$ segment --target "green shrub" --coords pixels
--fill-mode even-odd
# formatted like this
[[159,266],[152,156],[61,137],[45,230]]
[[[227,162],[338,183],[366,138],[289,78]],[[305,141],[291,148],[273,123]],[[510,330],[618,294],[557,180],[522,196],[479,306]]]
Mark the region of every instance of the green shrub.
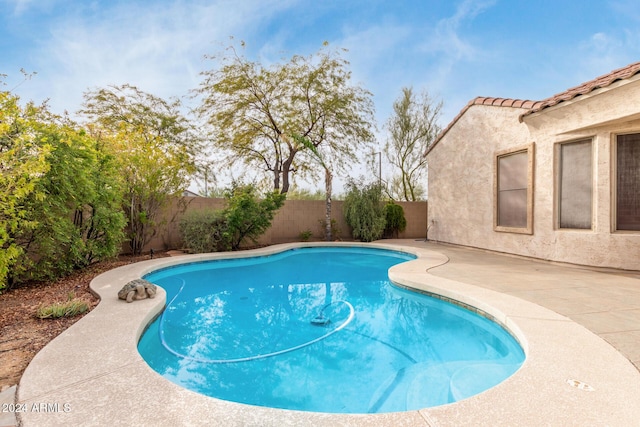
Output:
[[243,242],[247,239],[251,240],[255,245],[258,239],[271,225],[271,223],[277,211],[284,203],[287,195],[276,192],[269,192],[263,199],[259,199],[254,185],[241,185],[230,190],[226,196],[227,200],[227,206],[223,211],[227,226],[225,237],[230,241],[232,250],[238,250]]
[[66,302],[60,302],[47,305],[42,304],[37,308],[36,315],[37,317],[42,319],[51,318],[72,317],[87,312],[89,309],[89,304],[85,300],[77,298],[72,294],[70,294]]
[[384,233],[386,237],[398,237],[399,233],[405,230],[407,223],[402,206],[396,204],[392,201],[391,201],[385,205],[385,209],[386,225]]
[[227,200],[227,205],[224,209],[215,211],[196,211],[188,213],[181,221],[180,228],[185,245],[191,252],[198,253],[232,250],[238,250],[243,242],[248,239],[255,244],[257,240],[270,226],[277,211],[284,203],[286,195],[273,192],[268,194],[262,199],[258,199],[257,191],[253,185],[241,185],[229,190],[225,196]]
[[46,104],[39,106],[29,103],[23,107],[19,105],[18,98],[7,92],[0,91],[0,163],[2,171],[0,182],[0,289],[30,280],[43,280],[55,278],[100,260],[115,256],[121,248],[125,219],[120,207],[122,195],[120,180],[113,156],[107,152],[103,144],[67,118],[55,116],[48,111]]
[[299,239],[304,242],[308,242],[313,235],[313,234],[311,230],[306,230],[299,233]]
[[361,189],[354,181],[347,184],[347,193],[343,205],[345,220],[352,230],[352,234],[353,238],[368,242],[379,239],[382,235],[386,225],[385,213],[382,202],[382,193],[379,185],[375,184],[364,185]]
[[226,236],[227,224],[222,211],[206,210],[188,212],[182,219],[180,223],[180,229],[185,246],[193,253],[201,253],[225,251],[230,249],[230,243]]

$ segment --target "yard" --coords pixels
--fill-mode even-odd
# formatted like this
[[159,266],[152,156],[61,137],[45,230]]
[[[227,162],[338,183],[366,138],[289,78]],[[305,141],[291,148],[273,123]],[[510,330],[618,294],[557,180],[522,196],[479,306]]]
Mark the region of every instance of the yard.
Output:
[[[39,350],[61,333],[84,316],[81,315],[70,318],[48,319],[40,319],[35,315],[39,305],[66,301],[70,294],[88,301],[91,310],[100,302],[90,291],[89,284],[94,277],[103,272],[128,263],[149,259],[148,255],[135,257],[121,256],[114,260],[97,263],[84,270],[75,272],[71,275],[49,283],[28,283],[0,294],[0,354],[2,362],[0,366],[0,390],[18,383],[26,367]],[[154,256],[166,256],[162,252]]]

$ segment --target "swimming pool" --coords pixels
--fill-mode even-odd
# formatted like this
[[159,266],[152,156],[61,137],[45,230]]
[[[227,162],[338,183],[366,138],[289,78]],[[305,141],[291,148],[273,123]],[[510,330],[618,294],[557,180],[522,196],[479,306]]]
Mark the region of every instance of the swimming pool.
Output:
[[452,304],[397,287],[389,282],[387,271],[393,265],[414,258],[405,253],[369,248],[322,247],[291,250],[271,256],[187,264],[153,272],[145,277],[167,289],[167,307],[162,315],[151,324],[139,342],[138,350],[149,365],[166,378],[189,389],[217,398],[256,405],[309,411],[343,413],[374,413],[404,411],[450,403],[476,394],[499,383],[517,370],[525,359],[522,349],[503,328],[483,317]]

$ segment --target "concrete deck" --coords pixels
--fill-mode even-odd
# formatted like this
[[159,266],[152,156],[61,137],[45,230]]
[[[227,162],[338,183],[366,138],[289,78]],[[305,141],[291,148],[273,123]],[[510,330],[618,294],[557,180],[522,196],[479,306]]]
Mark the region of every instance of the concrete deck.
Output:
[[[391,280],[400,284],[443,295],[480,309],[502,322],[521,342],[527,354],[527,360],[516,374],[492,389],[457,403],[410,412],[370,415],[347,415],[298,412],[251,406],[213,399],[184,389],[164,379],[147,365],[137,352],[136,344],[145,326],[164,306],[165,293],[161,290],[157,298],[128,304],[117,299],[117,291],[127,282],[158,268],[182,262],[218,258],[220,254],[157,259],[115,269],[94,279],[91,286],[103,298],[98,307],[38,353],[25,372],[18,387],[17,402],[25,410],[17,415],[24,426],[103,425],[334,426],[589,425],[636,426],[640,417],[640,334],[640,279],[634,275],[557,265],[444,245],[410,240],[380,242],[374,246],[404,250],[418,255],[418,259],[395,266],[390,271]],[[280,245],[249,252],[233,253],[232,257],[267,254],[288,249],[298,245]]]

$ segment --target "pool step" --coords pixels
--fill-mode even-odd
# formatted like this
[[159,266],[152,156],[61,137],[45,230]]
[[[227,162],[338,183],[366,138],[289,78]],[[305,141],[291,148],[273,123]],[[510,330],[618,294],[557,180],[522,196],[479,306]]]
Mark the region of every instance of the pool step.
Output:
[[418,363],[402,368],[387,378],[373,394],[370,400],[368,413],[376,413],[403,410],[413,410],[450,403],[470,397],[496,385],[512,374],[519,368],[520,364],[508,364],[485,361],[470,361],[466,360],[441,363],[428,362]]
[[451,375],[450,386],[451,396],[454,401],[461,400],[479,393],[493,387],[503,381],[514,373],[520,366],[519,364],[491,363],[489,362],[478,362],[478,363],[462,367]]
[[373,394],[369,404],[369,413],[376,413],[417,409],[444,404],[450,402],[449,375],[460,367],[460,362],[444,363],[425,362],[410,365],[397,371],[386,379]]

